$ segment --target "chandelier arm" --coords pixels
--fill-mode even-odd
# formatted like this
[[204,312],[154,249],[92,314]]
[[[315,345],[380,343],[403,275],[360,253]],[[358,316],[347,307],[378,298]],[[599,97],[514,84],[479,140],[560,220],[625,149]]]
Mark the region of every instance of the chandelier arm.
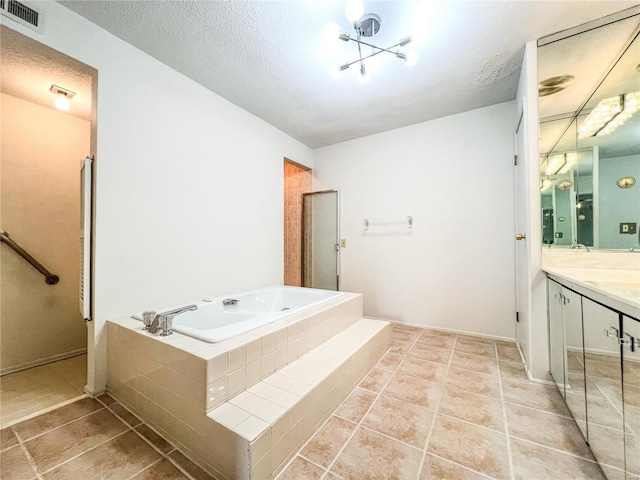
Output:
[[356,41],[358,45],[359,60],[360,64],[361,72],[364,76],[364,67],[362,54],[361,49],[361,45],[363,42],[362,43],[360,39],[361,37],[361,33],[359,28],[356,28],[357,37]]
[[[349,63],[344,64],[341,66],[345,69],[349,67],[354,64],[359,63],[367,59],[375,56],[387,50],[380,50],[371,54],[361,58],[362,59],[357,59]],[[395,56],[396,55],[394,52],[390,52]]]
[[363,41],[356,38],[351,38],[350,40],[358,43],[359,44],[365,45],[371,47],[380,51],[385,51],[392,54],[396,54],[397,53],[392,51],[389,49],[397,47],[401,45],[401,42],[395,44],[389,47],[385,48],[374,45]]

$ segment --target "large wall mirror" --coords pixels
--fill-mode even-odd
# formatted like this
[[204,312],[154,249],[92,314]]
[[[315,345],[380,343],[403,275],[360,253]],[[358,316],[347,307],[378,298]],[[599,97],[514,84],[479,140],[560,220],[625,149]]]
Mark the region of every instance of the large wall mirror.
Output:
[[583,247],[640,252],[640,104],[640,6],[541,40],[538,44],[538,64],[540,123],[540,188],[542,199],[542,236],[544,245],[556,248]]

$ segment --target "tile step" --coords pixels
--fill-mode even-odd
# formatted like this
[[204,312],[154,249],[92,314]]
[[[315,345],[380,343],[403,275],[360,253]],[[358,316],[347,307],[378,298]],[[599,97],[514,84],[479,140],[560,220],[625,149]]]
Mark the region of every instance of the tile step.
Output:
[[[391,329],[389,322],[363,318],[332,338],[208,413],[207,417],[225,428],[242,443],[246,442],[249,448],[248,465],[243,466],[246,473],[252,472],[251,478],[269,478],[286,461],[326,418],[388,349]],[[268,449],[263,446],[268,435],[270,444]]]

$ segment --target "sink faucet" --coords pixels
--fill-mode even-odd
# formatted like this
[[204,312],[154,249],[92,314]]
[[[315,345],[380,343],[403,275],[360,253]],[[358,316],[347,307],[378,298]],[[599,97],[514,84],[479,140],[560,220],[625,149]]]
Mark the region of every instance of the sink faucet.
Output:
[[160,336],[167,336],[172,334],[172,323],[175,316],[184,312],[197,310],[197,305],[191,304],[186,306],[167,311],[156,315],[148,329],[149,333],[155,334],[160,327],[161,331]]
[[570,249],[580,249],[584,248],[587,252],[590,252],[590,249],[586,246],[582,244],[578,243],[574,243],[576,244],[571,245]]
[[640,252],[640,244],[637,244],[633,246],[629,249],[629,252],[634,252],[635,250],[639,250]]

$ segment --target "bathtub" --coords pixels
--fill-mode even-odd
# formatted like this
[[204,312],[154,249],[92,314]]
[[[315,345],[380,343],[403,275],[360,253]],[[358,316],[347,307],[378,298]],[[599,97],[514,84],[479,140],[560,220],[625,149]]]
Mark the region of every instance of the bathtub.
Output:
[[[193,311],[188,311],[175,316],[173,322],[173,330],[200,340],[213,343],[241,334],[312,307],[319,305],[326,301],[340,297],[344,293],[333,291],[298,287],[278,286],[249,292],[196,302],[198,309]],[[223,305],[224,299],[233,299],[238,301],[235,305]],[[133,318],[142,321],[142,315],[134,315]],[[158,313],[170,309],[158,309]]]

